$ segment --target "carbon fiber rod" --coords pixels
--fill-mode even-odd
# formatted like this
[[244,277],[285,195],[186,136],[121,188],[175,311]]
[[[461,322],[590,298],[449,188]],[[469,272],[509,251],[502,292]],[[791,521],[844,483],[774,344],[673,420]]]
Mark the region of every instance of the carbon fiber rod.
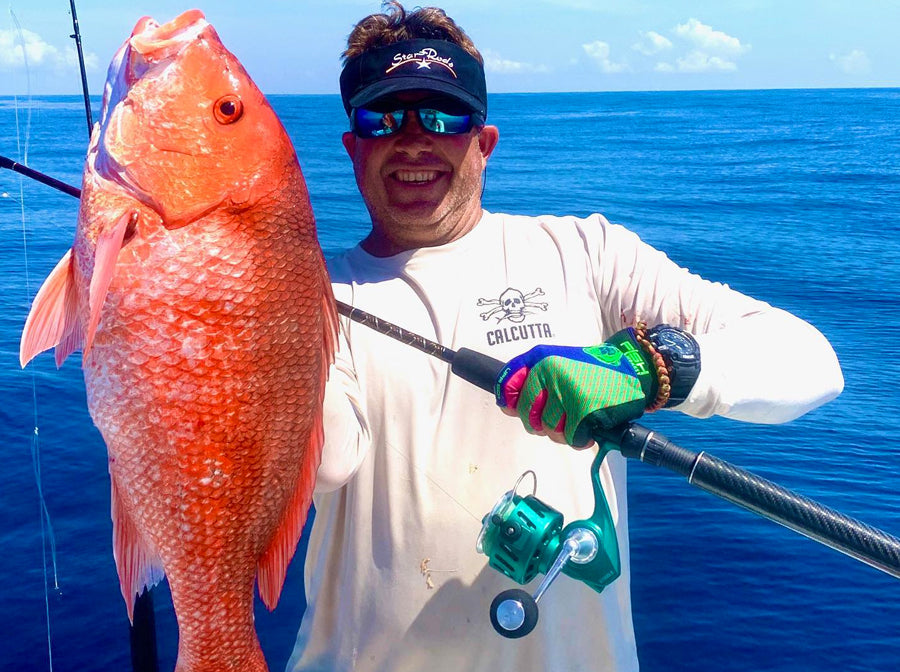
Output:
[[453,362],[455,353],[454,351],[426,338],[402,328],[392,323],[340,301],[336,301],[338,312],[348,318],[372,329],[449,363]]
[[77,188],[12,160],[4,156],[0,156],[0,168],[5,168],[21,174],[24,176],[37,181],[76,198],[80,197],[80,189]]
[[636,424],[632,424],[614,434],[598,432],[598,438],[607,438],[618,444],[623,455],[657,466],[663,467],[685,476],[690,484],[819,542],[900,579],[900,539],[854,519],[704,452],[694,453],[671,442],[665,436]]

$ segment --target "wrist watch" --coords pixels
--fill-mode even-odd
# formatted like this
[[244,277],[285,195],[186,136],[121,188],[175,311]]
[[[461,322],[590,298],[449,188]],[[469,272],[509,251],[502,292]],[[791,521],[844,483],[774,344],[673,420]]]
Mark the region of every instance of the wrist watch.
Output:
[[685,331],[665,324],[660,324],[647,331],[647,338],[663,358],[671,373],[671,393],[665,407],[673,407],[687,399],[699,375],[701,368],[701,363],[699,346],[691,334]]

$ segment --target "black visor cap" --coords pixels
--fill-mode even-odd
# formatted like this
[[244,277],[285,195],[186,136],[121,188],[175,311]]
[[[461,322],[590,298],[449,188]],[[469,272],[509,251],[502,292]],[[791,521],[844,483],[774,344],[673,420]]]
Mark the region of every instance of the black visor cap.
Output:
[[435,93],[457,101],[483,119],[487,118],[487,97],[484,70],[480,62],[458,46],[445,40],[415,39],[376,48],[359,55],[348,61],[341,74],[340,80],[341,94],[345,110],[349,116],[352,108],[363,107],[398,93],[408,91],[425,91]]

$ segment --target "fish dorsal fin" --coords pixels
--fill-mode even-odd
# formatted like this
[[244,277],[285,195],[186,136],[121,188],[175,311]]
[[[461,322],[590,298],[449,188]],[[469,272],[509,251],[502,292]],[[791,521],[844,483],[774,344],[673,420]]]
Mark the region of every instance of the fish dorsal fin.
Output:
[[113,526],[113,552],[119,578],[121,592],[126,604],[128,618],[133,624],[133,615],[135,599],[145,589],[153,588],[164,576],[161,560],[140,535],[118,492],[117,479],[111,472],[111,511]]
[[311,502],[324,441],[322,406],[325,386],[329,368],[333,362],[337,345],[338,316],[329,278],[323,266],[321,277],[323,302],[322,311],[322,363],[318,396],[315,408],[315,417],[300,468],[300,475],[294,495],[272,542],[259,561],[257,578],[260,597],[270,611],[277,605],[290,561],[294,554],[305,524]]
[[113,226],[107,228],[98,238],[96,247],[93,270],[90,283],[89,298],[90,317],[85,334],[83,346],[83,358],[86,359],[93,344],[93,340],[99,323],[104,302],[111,282],[115,272],[116,261],[127,231],[136,225],[138,216],[137,212],[130,212],[121,216]]
[[35,297],[23,330],[20,343],[20,363],[23,368],[33,357],[41,352],[65,342],[67,346],[57,351],[57,366],[66,358],[60,355],[70,344],[79,342],[81,337],[78,316],[78,305],[72,256],[72,249],[66,252],[46,279]]

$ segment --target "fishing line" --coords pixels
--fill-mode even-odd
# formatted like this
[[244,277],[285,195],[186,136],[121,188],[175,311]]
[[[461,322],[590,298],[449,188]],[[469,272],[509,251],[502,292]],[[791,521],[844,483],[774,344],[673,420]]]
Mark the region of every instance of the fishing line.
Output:
[[[42,487],[38,404],[36,390],[36,373],[32,367],[30,374],[33,414],[34,422],[30,448],[33,470],[39,498],[39,515],[41,523],[41,540],[44,598],[49,670],[53,670],[51,624],[49,602],[47,546],[50,551],[50,560],[52,564],[54,590],[59,591],[55,537]],[[16,133],[17,156],[21,158],[23,165],[28,166],[28,150],[30,142],[31,104],[30,72],[23,30],[11,6],[9,13],[14,24],[21,49],[25,74],[27,109],[25,128],[24,148],[21,140],[22,132],[20,127],[18,94],[14,94],[14,105]],[[31,297],[27,234],[23,179],[19,177],[19,200],[21,221],[25,279],[26,303]]]
[[393,450],[397,454],[406,460],[407,463],[416,471],[423,475],[431,484],[437,488],[469,515],[480,525],[482,522],[482,518],[478,516],[471,511],[461,502],[457,499],[423,469],[415,464],[409,456],[405,454],[399,449],[390,443],[386,442],[385,445]]

